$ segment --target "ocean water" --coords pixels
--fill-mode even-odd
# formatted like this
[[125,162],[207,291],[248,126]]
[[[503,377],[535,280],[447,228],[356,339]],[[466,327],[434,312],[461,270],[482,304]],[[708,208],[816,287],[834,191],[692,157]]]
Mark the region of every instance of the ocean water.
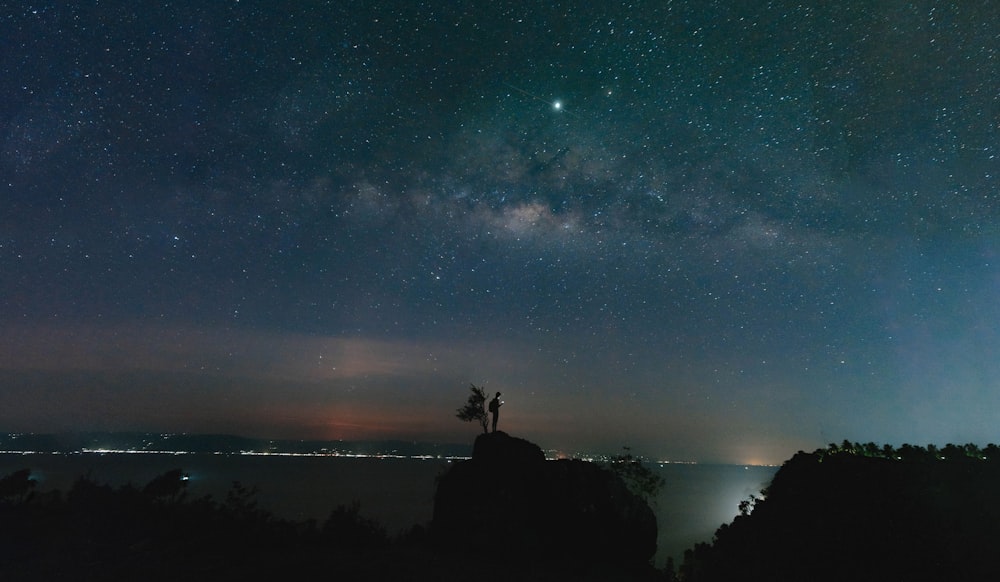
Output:
[[[209,495],[221,501],[235,480],[258,489],[256,498],[261,507],[281,517],[297,520],[314,519],[321,523],[336,506],[359,501],[362,514],[383,524],[390,533],[397,533],[415,524],[427,524],[432,516],[436,478],[451,464],[445,459],[424,459],[266,456],[233,456],[202,454],[132,454],[18,455],[0,454],[0,476],[29,467],[40,489],[68,491],[79,476],[87,476],[93,481],[118,486],[130,483],[140,486],[170,469],[180,468],[190,475],[188,494],[194,497]],[[710,541],[715,529],[737,516],[739,502],[764,488],[778,467],[688,464],[652,465],[666,482],[654,504],[659,526],[657,565],[662,565],[669,555],[680,565],[684,550],[701,541]]]
[[718,465],[708,464],[669,464],[653,468],[665,479],[665,484],[654,504],[658,522],[658,551],[656,561],[658,565],[663,565],[667,556],[673,556],[677,566],[682,562],[684,550],[691,548],[696,542],[709,542],[720,525],[731,522],[739,512],[739,503],[753,495],[760,497],[762,489],[767,486],[779,467],[769,466]]

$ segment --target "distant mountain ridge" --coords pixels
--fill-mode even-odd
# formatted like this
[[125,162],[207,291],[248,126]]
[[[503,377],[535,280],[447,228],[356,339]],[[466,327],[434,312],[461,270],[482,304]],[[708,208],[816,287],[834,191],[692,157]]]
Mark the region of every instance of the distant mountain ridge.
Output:
[[260,454],[318,454],[415,457],[423,456],[440,457],[470,457],[472,450],[469,444],[438,443],[398,440],[374,441],[307,440],[289,439],[265,439],[222,434],[148,433],[142,432],[88,432],[43,434],[27,433],[0,433],[0,452],[72,453],[103,451],[146,453],[161,452],[185,453]]

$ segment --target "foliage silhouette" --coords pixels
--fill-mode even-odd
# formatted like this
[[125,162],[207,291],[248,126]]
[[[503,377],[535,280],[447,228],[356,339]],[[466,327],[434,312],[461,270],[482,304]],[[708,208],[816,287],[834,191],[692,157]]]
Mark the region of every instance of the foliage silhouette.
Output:
[[788,580],[838,581],[843,580],[982,580],[995,578],[996,568],[992,557],[1000,543],[1000,458],[995,456],[996,446],[954,445],[918,447],[906,444],[899,447],[845,441],[808,454],[800,452],[784,464],[760,498],[754,496],[740,505],[740,516],[717,530],[712,542],[699,544],[687,551],[678,575],[685,581],[700,582],[738,579],[783,581]]
[[31,473],[30,469],[21,469],[0,479],[0,499],[9,500],[13,502],[22,502],[28,499],[32,495],[37,482],[31,478]]
[[[0,580],[7,582],[46,580],[213,580],[251,581],[297,578],[328,578],[364,581],[397,580],[453,582],[468,580],[468,574],[482,569],[481,556],[442,543],[433,529],[417,525],[391,539],[382,524],[363,516],[357,503],[336,508],[319,528],[314,521],[294,522],[279,519],[257,506],[256,489],[235,482],[222,501],[188,495],[178,468],[141,485],[109,486],[84,476],[76,480],[67,493],[35,491],[29,469],[0,478],[0,525]],[[588,562],[555,555],[542,562],[529,562],[519,555],[506,553],[503,566],[476,577],[483,582],[522,579],[590,581],[605,580],[644,582],[660,579],[650,575],[651,568],[635,570],[608,561]]]
[[[192,579],[228,579],[256,579],[279,573],[283,561],[306,550],[313,556],[301,564],[304,571],[323,561],[322,541],[314,526],[277,520],[265,512],[250,511],[245,489],[230,495],[225,505],[206,498],[189,499],[184,495],[183,472],[176,469],[159,476],[140,488],[130,484],[115,488],[84,477],[78,478],[65,496],[58,492],[29,496],[7,497],[0,507],[0,580],[74,579],[79,580]],[[24,471],[18,471],[2,481],[23,480]]]
[[665,484],[665,480],[644,465],[642,458],[632,455],[630,447],[623,447],[625,452],[612,458],[603,466],[620,477],[632,493],[641,497],[649,503],[655,503],[658,495]]
[[151,480],[143,489],[143,494],[159,498],[168,498],[174,501],[183,498],[188,482],[189,476],[183,473],[182,469],[173,469]]
[[382,548],[388,544],[388,537],[384,526],[373,520],[360,515],[360,502],[355,502],[350,505],[341,505],[334,509],[324,524],[322,531],[323,535],[331,541],[335,548],[345,548],[353,550]]
[[460,419],[467,422],[479,421],[484,434],[488,433],[489,423],[488,415],[485,404],[487,399],[485,389],[474,384],[470,384],[470,394],[464,406],[458,409],[456,416]]

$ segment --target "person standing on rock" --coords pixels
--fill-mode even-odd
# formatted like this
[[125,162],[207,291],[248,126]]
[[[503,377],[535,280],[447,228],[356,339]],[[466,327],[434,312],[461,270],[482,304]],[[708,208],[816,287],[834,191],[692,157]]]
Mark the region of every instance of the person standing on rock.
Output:
[[489,402],[489,410],[492,415],[492,432],[496,432],[497,428],[497,424],[499,416],[499,410],[503,403],[500,399],[501,393],[497,392],[495,397]]

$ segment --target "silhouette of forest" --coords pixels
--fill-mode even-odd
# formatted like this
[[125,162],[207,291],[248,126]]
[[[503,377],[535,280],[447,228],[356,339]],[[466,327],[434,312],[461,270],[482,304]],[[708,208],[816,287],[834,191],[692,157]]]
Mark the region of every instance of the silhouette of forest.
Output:
[[130,484],[115,488],[81,476],[65,494],[59,491],[38,492],[27,468],[0,478],[0,580],[247,580],[282,579],[292,574],[341,572],[355,579],[380,579],[380,572],[365,562],[367,554],[397,546],[418,545],[424,531],[418,526],[396,539],[390,539],[382,526],[362,516],[358,505],[336,507],[322,524],[311,521],[299,523],[278,519],[256,505],[254,489],[235,482],[223,501],[205,497],[191,498],[186,494],[187,476],[179,469],[172,470],[139,487]]
[[[614,552],[594,550],[557,555],[539,546],[538,526],[552,521],[523,515],[460,541],[435,534],[434,524],[418,525],[392,537],[356,504],[334,508],[325,520],[297,522],[280,519],[257,506],[254,488],[235,482],[223,499],[189,496],[185,472],[176,468],[141,486],[131,484],[113,487],[82,476],[66,491],[40,491],[27,468],[0,478],[0,578],[4,580],[268,580],[307,576],[330,580],[620,580],[710,582],[725,580],[813,581],[872,580],[987,580],[996,578],[995,548],[1000,547],[1000,448],[995,445],[892,446],[845,442],[809,453],[799,452],[782,466],[766,490],[740,503],[740,515],[718,529],[713,539],[688,550],[678,568],[671,559],[664,569],[624,567]],[[552,504],[559,483],[587,502],[578,507],[581,516],[594,508],[588,490],[624,491],[600,471],[571,464],[553,465],[554,477],[517,480],[520,455],[535,450],[495,432],[475,462],[457,463],[448,479],[449,515],[458,520],[451,531],[475,530],[477,517],[462,510],[519,491],[528,504],[540,490],[537,512]],[[484,523],[520,513],[514,506],[503,509]],[[575,511],[567,504],[557,514],[563,522]],[[531,531],[516,531],[516,523],[532,523]],[[595,475],[582,481],[565,480],[574,475]],[[500,479],[485,490],[483,479]],[[471,482],[474,490],[454,490]]]
[[784,464],[762,495],[744,501],[734,521],[718,529],[711,543],[702,543],[687,551],[676,578],[691,582],[738,580],[802,581],[885,580],[937,580],[964,581],[997,579],[998,568],[995,553],[1000,544],[1000,448],[992,444],[982,448],[976,445],[883,446],[846,442],[810,453],[800,452]]
[[[654,580],[660,577],[651,565],[624,567],[616,557],[596,552],[581,561],[579,554],[546,553],[527,555],[518,545],[496,538],[459,544],[433,534],[434,524],[418,525],[390,537],[382,525],[364,516],[358,504],[336,507],[325,520],[299,522],[280,519],[257,506],[255,489],[235,482],[224,499],[189,496],[187,474],[176,468],[141,486],[131,484],[114,487],[81,476],[68,491],[38,491],[29,469],[23,469],[0,479],[0,581],[73,580],[92,581],[139,580],[284,580],[298,578],[363,581],[390,580],[480,581],[523,580]],[[458,518],[474,525],[479,517],[458,514]],[[594,465],[593,470],[617,479],[616,474]]]

